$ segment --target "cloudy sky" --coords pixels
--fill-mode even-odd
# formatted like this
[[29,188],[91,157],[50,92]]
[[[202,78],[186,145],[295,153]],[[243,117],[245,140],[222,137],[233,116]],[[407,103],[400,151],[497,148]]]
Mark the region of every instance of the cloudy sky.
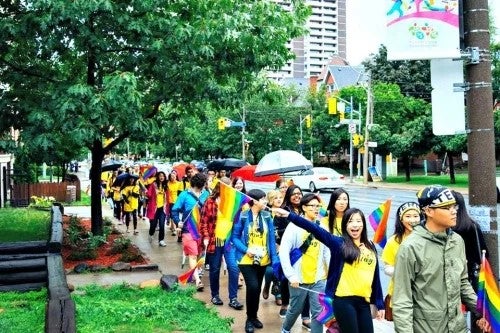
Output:
[[[384,43],[385,37],[385,14],[387,10],[385,7],[386,0],[347,0],[347,59],[351,65],[357,65],[371,54],[377,52],[380,44]],[[489,0],[490,7],[489,8],[493,13],[495,25],[500,28],[500,2],[497,0]],[[497,29],[497,40],[500,41],[500,29]]]

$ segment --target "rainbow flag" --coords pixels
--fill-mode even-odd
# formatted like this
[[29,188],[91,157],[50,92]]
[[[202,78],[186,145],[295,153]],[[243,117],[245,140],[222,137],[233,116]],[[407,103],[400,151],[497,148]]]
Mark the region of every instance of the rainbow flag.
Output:
[[195,267],[182,274],[178,276],[178,280],[180,284],[186,284],[191,281],[192,281],[192,278],[196,270],[197,269],[202,266],[205,262],[206,252],[204,252],[203,256],[199,259]]
[[217,222],[215,231],[216,245],[221,246],[230,236],[232,230],[233,224],[239,220],[240,214],[243,206],[252,200],[252,199],[243,193],[236,190],[230,186],[220,182],[220,198],[218,207],[222,218]]
[[184,222],[184,224],[186,224],[188,230],[192,236],[194,240],[198,240],[200,239],[199,228],[200,221],[201,219],[200,208],[198,204],[195,204],[195,205],[188,216]]
[[327,296],[323,293],[319,293],[319,302],[323,308],[321,313],[318,315],[316,319],[321,323],[328,326],[327,324],[335,319],[333,308],[333,300],[331,297]]
[[373,241],[378,244],[383,248],[384,248],[387,241],[386,233],[387,225],[388,218],[391,205],[391,199],[387,199],[384,203],[380,204],[378,208],[373,211],[368,217],[370,223],[375,232],[374,236]]
[[500,332],[500,294],[498,286],[490,265],[485,256],[485,251],[483,251],[481,267],[480,268],[478,283],[477,304],[477,309],[489,323],[491,327],[491,332]]
[[144,170],[142,178],[144,181],[151,177],[155,176],[155,175],[157,172],[157,168],[153,166],[151,166]]

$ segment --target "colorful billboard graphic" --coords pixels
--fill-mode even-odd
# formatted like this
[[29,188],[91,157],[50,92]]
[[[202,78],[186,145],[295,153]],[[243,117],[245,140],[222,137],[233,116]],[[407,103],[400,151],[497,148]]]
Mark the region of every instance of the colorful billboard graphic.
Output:
[[459,15],[458,0],[385,0],[388,9],[386,13],[387,31],[386,45],[388,52],[388,60],[408,60],[450,58],[460,58],[459,35]]

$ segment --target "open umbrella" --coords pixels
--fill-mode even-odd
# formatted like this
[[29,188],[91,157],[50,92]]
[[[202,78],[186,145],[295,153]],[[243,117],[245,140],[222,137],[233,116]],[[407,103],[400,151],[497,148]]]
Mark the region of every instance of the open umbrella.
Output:
[[246,165],[242,167],[233,171],[231,174],[232,177],[239,177],[243,178],[245,181],[260,182],[275,182],[276,180],[280,178],[280,176],[278,175],[256,176],[255,176],[254,172],[255,174],[256,165]]
[[139,177],[139,176],[125,172],[117,176],[112,185],[112,187],[121,187],[128,183],[131,178],[136,179],[140,178]]
[[110,171],[114,171],[119,169],[123,164],[124,163],[115,160],[111,160],[101,166],[101,172]]
[[182,163],[177,164],[174,166],[173,166],[172,170],[175,170],[177,174],[178,178],[178,179],[182,179],[185,175],[185,170],[186,166],[191,165],[185,162],[180,162]]
[[294,171],[298,171],[311,169],[313,167],[312,163],[299,153],[295,151],[289,150],[279,150],[267,154],[260,160],[256,168],[255,172],[255,176],[261,176],[277,174],[281,174]]
[[214,160],[210,162],[206,165],[209,170],[232,170],[240,168],[249,164],[244,160],[233,158],[223,158],[225,159],[220,159]]

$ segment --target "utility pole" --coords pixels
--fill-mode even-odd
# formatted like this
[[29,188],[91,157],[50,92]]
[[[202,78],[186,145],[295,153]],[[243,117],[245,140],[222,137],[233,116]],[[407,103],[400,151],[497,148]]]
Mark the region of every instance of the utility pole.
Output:
[[366,112],[365,127],[364,147],[363,162],[363,184],[368,184],[368,170],[369,148],[368,144],[369,138],[369,129],[373,115],[373,102],[371,82],[371,75],[368,79],[367,100]]
[[496,185],[495,178],[496,170],[494,132],[491,65],[490,47],[488,0],[469,0],[463,1],[464,35],[466,51],[473,52],[479,52],[479,61],[467,63],[465,86],[467,90],[466,96],[467,114],[468,149],[469,195],[470,214],[474,220],[480,223],[484,232],[489,252],[490,261],[497,276],[500,276],[498,246],[499,242],[496,203]]

